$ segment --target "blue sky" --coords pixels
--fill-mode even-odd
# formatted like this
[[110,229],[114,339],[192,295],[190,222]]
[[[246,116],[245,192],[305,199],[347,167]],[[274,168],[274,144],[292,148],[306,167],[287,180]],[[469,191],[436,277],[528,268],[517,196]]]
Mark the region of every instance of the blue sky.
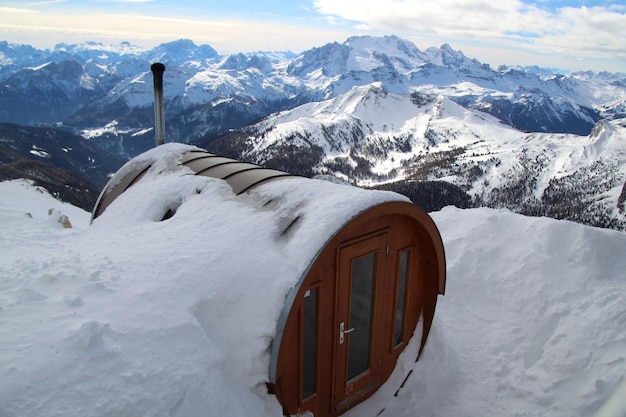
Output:
[[43,48],[49,48],[60,42],[77,43],[89,40],[110,44],[126,41],[147,47],[182,38],[191,39],[198,44],[209,44],[222,54],[263,50],[289,50],[298,52],[330,42],[342,42],[352,35],[380,35],[393,34],[412,41],[421,49],[446,43],[472,57],[496,67],[500,65],[535,65],[573,70],[626,71],[626,2],[605,0],[447,0],[429,1],[407,0],[219,0],[0,0],[0,39],[15,43],[27,43]]

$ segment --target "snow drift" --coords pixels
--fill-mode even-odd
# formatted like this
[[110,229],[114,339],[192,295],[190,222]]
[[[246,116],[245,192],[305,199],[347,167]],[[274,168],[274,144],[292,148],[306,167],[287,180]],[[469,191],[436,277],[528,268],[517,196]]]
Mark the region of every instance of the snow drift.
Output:
[[[129,199],[115,207],[127,214],[128,221],[112,226],[103,222],[88,226],[90,214],[60,202],[24,181],[0,182],[0,410],[1,417],[78,415],[85,416],[281,416],[281,408],[266,391],[268,356],[257,342],[234,345],[224,338],[224,328],[232,303],[245,296],[245,307],[258,312],[273,305],[275,287],[249,281],[216,287],[201,271],[205,259],[189,244],[224,239],[221,233],[193,236],[210,200],[189,207],[195,214],[178,217],[178,229],[187,235],[167,234],[167,222],[143,221],[137,217],[136,203]],[[481,416],[487,413],[502,416],[590,416],[615,392],[626,372],[626,234],[543,218],[529,218],[501,210],[480,209],[462,210],[450,207],[431,214],[443,235],[448,264],[448,291],[439,304],[432,332],[421,360],[414,364],[410,345],[388,383],[373,397],[346,414],[353,416],[399,416]],[[271,336],[273,330],[254,321],[235,324],[240,332]],[[58,221],[60,213],[68,216],[74,228],[64,228]],[[271,255],[260,268],[273,268],[277,258]],[[229,269],[237,266],[237,258],[223,260]],[[227,218],[228,206],[213,214]],[[411,374],[405,385],[395,394],[406,375]],[[261,234],[266,223],[255,222]],[[208,320],[203,325],[197,318],[200,314]],[[210,314],[201,314],[210,305]]]

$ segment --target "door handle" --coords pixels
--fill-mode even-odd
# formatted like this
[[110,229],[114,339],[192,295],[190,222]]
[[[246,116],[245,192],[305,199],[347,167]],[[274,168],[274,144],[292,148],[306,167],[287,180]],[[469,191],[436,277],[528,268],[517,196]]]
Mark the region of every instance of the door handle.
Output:
[[341,322],[339,327],[339,340],[340,344],[343,344],[344,340],[344,335],[352,332],[356,329],[352,328],[346,330],[345,327],[345,323],[343,322]]

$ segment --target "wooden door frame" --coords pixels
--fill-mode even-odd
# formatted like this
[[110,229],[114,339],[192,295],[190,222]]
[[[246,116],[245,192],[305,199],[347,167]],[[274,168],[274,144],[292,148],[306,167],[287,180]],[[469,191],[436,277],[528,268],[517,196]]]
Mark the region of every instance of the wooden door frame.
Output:
[[[385,282],[388,276],[388,269],[387,252],[389,237],[389,229],[385,228],[342,243],[337,247],[336,258],[334,331],[333,340],[332,390],[331,401],[334,412],[340,413],[381,385],[384,350],[386,346],[385,338],[375,337],[382,332],[384,324]],[[344,344],[339,343],[340,334],[339,327],[341,322],[349,323],[351,303],[352,264],[354,260],[372,253],[377,253],[372,293],[373,301],[371,314],[369,363],[367,372],[355,377],[349,382],[347,378],[349,358],[350,334],[346,334]]]

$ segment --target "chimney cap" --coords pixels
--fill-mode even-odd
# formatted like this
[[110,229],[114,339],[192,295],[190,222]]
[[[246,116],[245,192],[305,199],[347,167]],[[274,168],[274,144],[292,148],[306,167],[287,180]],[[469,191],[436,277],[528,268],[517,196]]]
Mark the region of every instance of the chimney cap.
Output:
[[154,73],[163,73],[165,70],[165,65],[161,63],[157,62],[158,63],[153,63],[151,66],[151,71]]

